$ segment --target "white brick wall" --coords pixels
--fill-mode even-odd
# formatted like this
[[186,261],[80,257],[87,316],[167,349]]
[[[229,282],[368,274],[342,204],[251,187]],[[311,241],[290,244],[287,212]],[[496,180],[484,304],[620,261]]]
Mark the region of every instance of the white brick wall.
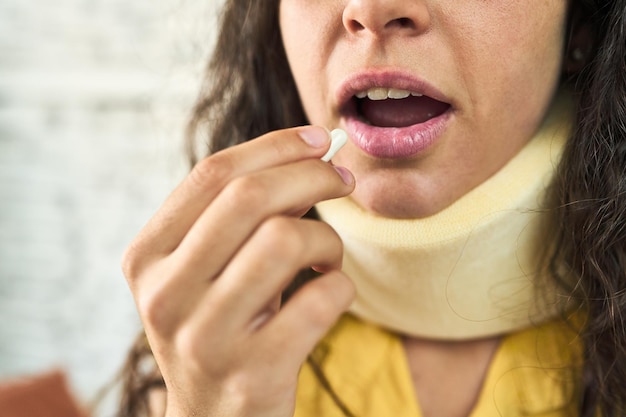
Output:
[[68,371],[73,390],[86,402],[116,372],[139,325],[132,301],[119,268],[119,255],[186,170],[181,144],[182,130],[211,41],[215,11],[221,0],[0,0],[0,199],[0,379],[62,367]]

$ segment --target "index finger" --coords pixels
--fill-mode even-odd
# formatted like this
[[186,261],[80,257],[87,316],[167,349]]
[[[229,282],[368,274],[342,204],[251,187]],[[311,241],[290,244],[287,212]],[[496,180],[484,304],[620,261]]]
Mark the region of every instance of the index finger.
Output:
[[330,137],[326,129],[315,126],[304,126],[268,133],[258,138],[216,153],[200,161],[191,172],[170,195],[158,211],[143,229],[133,243],[134,250],[145,254],[150,253],[169,254],[175,249],[199,216],[226,184],[238,177],[271,167],[285,164],[308,158],[321,157],[329,149]]

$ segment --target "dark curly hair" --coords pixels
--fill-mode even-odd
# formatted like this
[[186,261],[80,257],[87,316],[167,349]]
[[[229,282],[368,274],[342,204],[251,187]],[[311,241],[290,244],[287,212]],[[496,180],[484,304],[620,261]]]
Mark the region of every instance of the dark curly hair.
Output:
[[[554,278],[560,281],[581,310],[585,311],[587,320],[579,330],[584,350],[582,401],[579,415],[613,417],[626,415],[626,0],[572,0],[571,6],[591,29],[594,41],[593,53],[584,69],[563,77],[563,82],[571,84],[576,96],[576,120],[553,185],[554,216],[557,238],[551,261]],[[227,0],[221,18],[221,28],[215,49],[207,69],[206,82],[197,102],[188,128],[187,143],[191,166],[201,156],[251,139],[270,131],[308,123],[286,60],[278,24],[279,0]],[[152,357],[143,334],[130,354],[123,374],[125,383],[119,417],[139,417],[147,414],[149,390],[164,383],[152,367],[146,372],[144,362]],[[340,399],[336,398],[315,361],[309,358],[310,364],[339,407],[343,407]],[[310,277],[310,273],[304,272],[295,281],[285,297]],[[198,151],[198,143],[202,143],[208,148]],[[567,277],[560,276],[567,269]]]

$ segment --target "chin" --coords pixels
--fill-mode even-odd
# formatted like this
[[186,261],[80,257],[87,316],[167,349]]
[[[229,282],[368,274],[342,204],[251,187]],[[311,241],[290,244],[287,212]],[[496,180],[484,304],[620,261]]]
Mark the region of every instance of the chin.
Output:
[[388,218],[401,219],[415,219],[428,217],[446,208],[453,202],[442,198],[435,198],[427,192],[421,191],[413,184],[389,183],[382,181],[377,184],[373,184],[373,181],[357,181],[357,187],[351,196],[354,201],[365,210],[379,216]]

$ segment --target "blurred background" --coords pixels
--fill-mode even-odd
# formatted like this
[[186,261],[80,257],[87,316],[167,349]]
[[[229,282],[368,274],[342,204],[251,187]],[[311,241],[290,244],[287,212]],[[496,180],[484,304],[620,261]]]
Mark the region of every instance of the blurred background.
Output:
[[[48,1],[0,0],[0,209],[0,382],[58,369],[67,373],[70,389],[82,403],[88,403],[103,385],[107,384],[119,370],[129,346],[139,329],[136,311],[119,266],[122,251],[187,170],[182,143],[182,134],[207,56],[211,47],[220,0],[62,0]],[[99,415],[109,415],[106,405]]]

